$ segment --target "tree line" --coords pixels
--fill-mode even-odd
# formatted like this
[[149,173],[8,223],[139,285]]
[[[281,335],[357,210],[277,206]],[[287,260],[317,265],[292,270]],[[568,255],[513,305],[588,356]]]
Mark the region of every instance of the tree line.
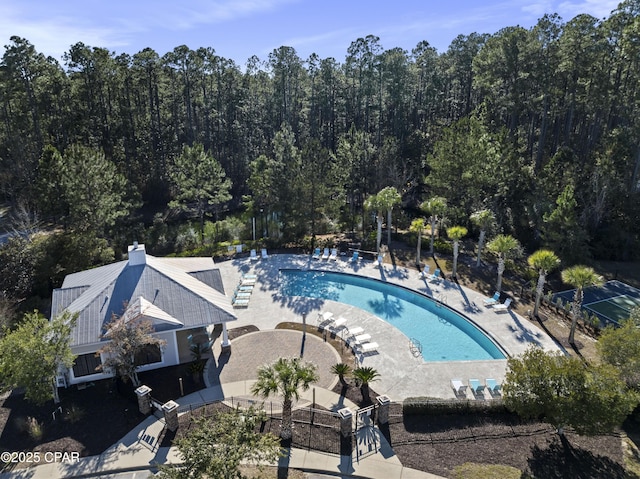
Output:
[[[408,226],[424,198],[445,198],[449,224],[466,225],[477,234],[470,216],[486,208],[494,214],[498,231],[515,236],[529,250],[547,246],[569,262],[580,262],[590,255],[604,259],[629,259],[638,254],[640,173],[640,21],[640,1],[626,0],[604,20],[582,14],[566,22],[557,15],[544,15],[533,28],[506,27],[492,35],[474,33],[459,36],[440,54],[424,40],[409,52],[399,48],[384,49],[378,37],[370,35],[351,42],[343,62],[314,55],[302,60],[291,46],[272,50],[265,61],[253,56],[242,67],[205,46],[194,50],[182,45],[161,56],[149,47],[131,56],[76,42],[64,55],[61,63],[40,53],[26,38],[11,37],[0,62],[0,190],[3,200],[67,231],[79,231],[121,249],[135,237],[142,239],[154,213],[163,215],[178,209],[191,211],[204,229],[204,218],[244,211],[260,220],[260,233],[286,242],[324,231],[357,230],[375,222],[365,212],[365,200],[388,186],[400,192]],[[185,171],[189,156],[210,166]],[[205,186],[189,174],[216,178]]]

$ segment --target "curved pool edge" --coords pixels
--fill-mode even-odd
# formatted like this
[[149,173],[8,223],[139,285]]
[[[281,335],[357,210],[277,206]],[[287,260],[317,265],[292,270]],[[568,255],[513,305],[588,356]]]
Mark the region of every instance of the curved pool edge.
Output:
[[[426,360],[421,354],[421,359],[424,364],[436,364],[449,362],[462,363],[466,362],[475,363],[482,361],[506,361],[514,356],[502,345],[496,336],[466,314],[449,305],[445,302],[423,292],[407,286],[368,276],[340,271],[317,269],[284,267],[286,268],[278,268],[278,273],[285,271],[304,272],[327,273],[376,282],[388,286],[392,286],[423,298],[432,302],[438,307],[442,307],[461,318],[472,326],[488,340],[504,357],[500,358],[464,359],[446,359],[441,361],[433,360]],[[409,342],[412,339],[403,331],[388,321],[372,312],[363,310],[397,330],[406,337]],[[353,307],[359,307],[339,301],[335,302]],[[322,298],[326,301],[335,301],[330,299]]]

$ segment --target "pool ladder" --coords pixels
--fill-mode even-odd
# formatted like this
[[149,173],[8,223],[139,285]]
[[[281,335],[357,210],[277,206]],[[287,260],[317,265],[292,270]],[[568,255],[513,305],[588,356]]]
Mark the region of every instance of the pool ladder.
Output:
[[422,355],[422,346],[419,340],[415,338],[410,338],[410,345],[409,345],[411,353],[414,357],[418,357]]

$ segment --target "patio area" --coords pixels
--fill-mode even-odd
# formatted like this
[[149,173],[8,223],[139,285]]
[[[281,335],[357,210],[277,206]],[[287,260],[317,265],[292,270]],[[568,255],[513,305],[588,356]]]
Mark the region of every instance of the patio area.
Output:
[[[317,327],[318,313],[328,311],[347,319],[349,328],[360,327],[378,344],[377,352],[358,356],[361,365],[374,367],[380,374],[380,378],[371,386],[380,394],[384,394],[397,401],[410,397],[455,398],[450,379],[459,378],[466,384],[471,377],[483,382],[487,378],[493,378],[500,382],[504,379],[507,360],[428,362],[413,355],[409,338],[385,321],[361,309],[345,304],[322,299],[282,296],[280,292],[279,270],[285,268],[324,270],[350,273],[379,279],[404,286],[442,300],[447,304],[465,315],[479,326],[511,356],[519,355],[533,344],[552,351],[560,350],[557,344],[538,327],[512,311],[500,314],[482,304],[483,295],[452,282],[431,283],[419,277],[418,271],[386,264],[381,268],[374,267],[374,262],[361,260],[353,264],[345,255],[334,261],[312,259],[311,255],[284,255],[270,254],[268,258],[252,261],[247,257],[216,263],[222,274],[225,290],[229,297],[245,273],[254,274],[258,277],[247,308],[236,310],[238,320],[229,324],[230,328],[253,325],[262,331],[275,329],[277,324],[286,321],[303,323],[303,314],[309,327]],[[273,361],[282,354],[277,344],[265,343],[260,345]],[[226,367],[234,369],[234,379],[240,379],[235,361],[239,361],[240,351],[234,351],[232,341],[232,354]],[[254,377],[256,370],[247,367],[245,380]],[[488,400],[492,397],[486,392],[484,398]],[[471,392],[467,392],[469,398],[473,397]],[[226,374],[222,370],[221,379]]]

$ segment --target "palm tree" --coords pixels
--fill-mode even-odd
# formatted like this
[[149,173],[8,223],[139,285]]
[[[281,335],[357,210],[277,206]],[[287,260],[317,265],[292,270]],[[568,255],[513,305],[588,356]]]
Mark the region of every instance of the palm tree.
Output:
[[541,249],[530,255],[527,260],[530,266],[538,271],[539,275],[537,284],[535,304],[533,313],[534,317],[537,317],[541,299],[544,291],[544,286],[546,279],[546,275],[560,265],[560,259],[555,254],[555,253],[549,250]]
[[338,363],[334,365],[333,365],[331,369],[331,372],[337,375],[339,379],[342,384],[345,384],[345,376],[349,374],[351,371],[351,369],[349,365],[345,363]]
[[501,292],[502,278],[505,268],[505,263],[506,259],[516,257],[521,254],[521,246],[517,239],[516,239],[510,235],[498,235],[486,245],[489,250],[498,255],[498,279],[496,287],[497,292]]
[[447,207],[447,200],[443,197],[433,197],[421,204],[421,209],[429,215],[429,219],[431,228],[430,255],[434,255],[434,246],[435,228],[436,222],[440,220]]
[[480,229],[480,233],[478,243],[478,249],[476,267],[480,267],[481,263],[481,253],[483,248],[487,230],[490,229],[495,222],[495,216],[491,210],[487,209],[483,209],[475,212],[470,216],[471,221]]
[[374,381],[378,379],[380,375],[374,368],[370,367],[360,367],[355,369],[352,374],[357,383],[360,387],[363,399],[363,403],[367,403],[370,402],[369,391],[369,383]]
[[420,218],[413,220],[410,226],[410,231],[417,232],[417,248],[416,261],[416,265],[420,265],[421,253],[421,240],[422,232],[424,229],[424,223],[425,225],[424,219]]
[[462,237],[466,236],[467,232],[467,228],[460,226],[454,226],[447,229],[447,235],[453,242],[453,262],[452,275],[453,279],[456,279],[457,271],[457,263],[459,248],[459,242]]
[[376,253],[379,254],[380,252],[381,237],[382,233],[383,211],[384,211],[382,202],[380,197],[376,194],[368,197],[365,201],[363,206],[366,211],[374,212],[376,213],[377,225],[376,248]]
[[581,265],[576,265],[561,272],[562,281],[575,287],[576,288],[572,308],[572,320],[569,338],[569,343],[573,345],[574,341],[575,330],[578,318],[581,314],[581,310],[583,299],[583,294],[584,288],[591,286],[601,286],[604,282],[603,278],[596,273],[592,268]]
[[377,233],[376,250],[377,254],[380,254],[380,247],[381,241],[383,216],[385,211],[387,212],[388,244],[391,242],[391,220],[392,210],[394,206],[400,203],[401,197],[397,190],[393,187],[386,187],[379,191],[377,194],[369,196],[364,203],[364,209],[368,211],[375,211],[377,220]]
[[383,208],[387,213],[387,245],[390,245],[391,241],[392,213],[393,207],[401,203],[401,196],[397,189],[393,187],[386,187],[381,190],[378,194]]
[[273,363],[261,366],[258,370],[258,379],[251,389],[252,394],[265,398],[273,394],[283,397],[282,423],[280,437],[285,440],[291,438],[292,434],[291,422],[292,406],[292,399],[299,400],[299,390],[307,391],[311,384],[319,379],[315,365],[302,361],[299,357],[280,358]]

